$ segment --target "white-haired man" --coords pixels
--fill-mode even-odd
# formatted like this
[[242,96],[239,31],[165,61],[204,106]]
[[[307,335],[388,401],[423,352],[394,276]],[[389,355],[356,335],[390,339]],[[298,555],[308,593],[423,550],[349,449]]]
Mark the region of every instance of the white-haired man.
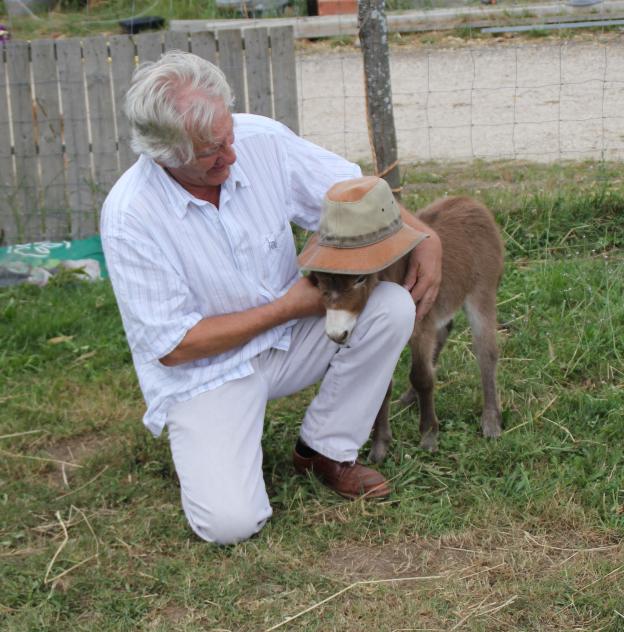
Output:
[[[325,484],[344,496],[386,497],[390,490],[382,474],[356,462],[358,450],[367,439],[401,350],[407,341],[415,317],[414,300],[423,314],[435,298],[440,280],[440,246],[436,236],[416,248],[406,284],[412,295],[398,285],[382,284],[373,293],[348,346],[340,347],[324,335],[322,303],[317,288],[299,274],[290,222],[314,230],[318,227],[322,196],[336,182],[362,175],[358,166],[295,135],[279,123],[259,116],[231,113],[231,91],[219,68],[188,53],[172,52],[137,69],[125,102],[138,160],[116,183],[102,207],[101,231],[106,258],[138,377],[147,405],[144,423],[157,436],[167,424],[173,459],[180,482],[183,509],[192,529],[204,540],[225,544],[241,541],[259,531],[272,514],[262,475],[261,437],[267,400],[284,396],[321,380],[321,388],[305,413],[296,450],[298,471],[314,471]],[[406,219],[417,228],[425,228],[415,220]]]

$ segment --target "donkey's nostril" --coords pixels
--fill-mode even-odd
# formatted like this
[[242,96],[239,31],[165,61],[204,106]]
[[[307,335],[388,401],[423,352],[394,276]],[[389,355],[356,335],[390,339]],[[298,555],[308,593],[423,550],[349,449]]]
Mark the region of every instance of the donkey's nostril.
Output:
[[337,344],[345,344],[348,340],[354,327],[356,319],[355,315],[344,310],[327,309],[326,316],[325,330],[329,338]]

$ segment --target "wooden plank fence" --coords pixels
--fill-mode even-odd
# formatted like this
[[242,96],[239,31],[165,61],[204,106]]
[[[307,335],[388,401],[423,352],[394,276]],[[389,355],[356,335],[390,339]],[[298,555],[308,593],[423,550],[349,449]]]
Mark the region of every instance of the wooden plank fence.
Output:
[[123,103],[136,63],[157,59],[165,51],[174,49],[190,51],[219,65],[226,75],[235,95],[235,111],[256,113],[276,118],[298,133],[298,121],[293,30],[291,26],[227,29],[210,32],[156,32],[136,35],[25,42],[15,41],[0,47],[0,246],[31,241],[81,238],[97,232],[101,205],[112,184],[136,159],[130,148],[129,125],[123,114]]

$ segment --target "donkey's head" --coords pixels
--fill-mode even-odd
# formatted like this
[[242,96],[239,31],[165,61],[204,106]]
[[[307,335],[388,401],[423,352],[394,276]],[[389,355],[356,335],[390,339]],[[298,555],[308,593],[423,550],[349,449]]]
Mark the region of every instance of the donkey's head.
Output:
[[329,338],[339,344],[346,344],[354,328],[358,316],[363,310],[372,291],[378,282],[377,274],[359,275],[352,275],[317,272],[311,273],[311,279],[320,289],[326,311],[326,321],[325,330]]
[[403,223],[400,209],[387,182],[375,176],[366,176],[336,183],[329,189],[324,198],[318,233],[310,238],[298,258],[301,269],[312,273],[321,291],[327,312],[326,323],[326,334],[337,343],[344,344],[348,341],[356,322],[378,280],[377,274],[400,259],[420,242],[426,236]]

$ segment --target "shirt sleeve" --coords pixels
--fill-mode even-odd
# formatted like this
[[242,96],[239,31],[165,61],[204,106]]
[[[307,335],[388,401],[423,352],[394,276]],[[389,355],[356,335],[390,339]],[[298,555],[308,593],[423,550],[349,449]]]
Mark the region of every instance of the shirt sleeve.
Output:
[[107,237],[103,241],[105,258],[131,350],[136,361],[145,363],[157,361],[175,349],[189,330],[203,318],[194,305],[192,293],[184,280],[165,259],[160,249],[146,238]]
[[302,138],[285,128],[287,133],[283,134],[282,141],[285,152],[285,161],[288,174],[290,198],[290,213],[289,220],[307,230],[317,230],[319,225],[322,202],[326,192],[334,184],[343,180],[360,177],[362,174],[360,166],[336,154]]

